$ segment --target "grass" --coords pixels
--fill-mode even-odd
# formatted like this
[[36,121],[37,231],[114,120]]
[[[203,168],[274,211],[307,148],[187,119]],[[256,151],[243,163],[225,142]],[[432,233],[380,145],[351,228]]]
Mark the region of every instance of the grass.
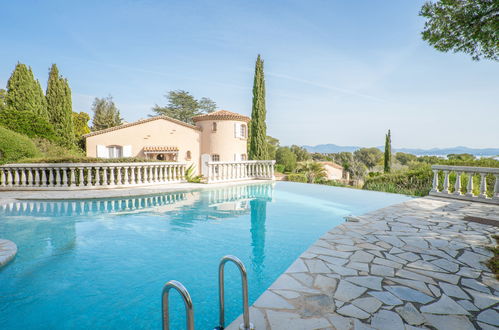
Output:
[[496,240],[497,244],[497,245],[493,247],[489,247],[489,251],[490,249],[494,254],[494,255],[487,263],[487,265],[492,271],[495,275],[498,280],[499,280],[499,235],[493,235],[492,237]]

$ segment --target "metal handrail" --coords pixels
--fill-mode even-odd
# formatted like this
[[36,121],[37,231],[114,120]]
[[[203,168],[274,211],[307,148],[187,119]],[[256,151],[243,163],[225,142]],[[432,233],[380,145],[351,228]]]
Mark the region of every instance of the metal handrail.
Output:
[[169,321],[169,293],[170,289],[174,288],[179,292],[182,297],[184,301],[186,312],[186,324],[188,330],[194,330],[194,316],[193,305],[191,297],[189,293],[185,287],[179,282],[174,280],[171,280],[164,285],[162,293],[162,322],[163,330],[170,330]]
[[241,274],[242,285],[243,307],[243,322],[239,328],[243,330],[252,330],[255,328],[249,319],[248,294],[247,273],[246,269],[244,265],[236,256],[228,255],[223,257],[220,261],[219,268],[219,290],[220,320],[218,329],[224,329],[225,325],[225,319],[224,314],[225,310],[224,301],[224,267],[226,263],[230,261],[234,263],[238,268]]

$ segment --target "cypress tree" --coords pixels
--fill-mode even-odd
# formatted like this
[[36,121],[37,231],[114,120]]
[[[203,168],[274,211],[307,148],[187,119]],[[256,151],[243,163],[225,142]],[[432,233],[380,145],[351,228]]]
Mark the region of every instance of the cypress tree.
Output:
[[264,69],[264,63],[259,54],[255,65],[255,70],[253,92],[252,113],[251,118],[250,129],[249,154],[249,158],[253,160],[262,160],[268,158],[267,152],[266,139],[266,122],[265,90]]
[[35,80],[32,70],[24,64],[18,62],[7,84],[7,92],[5,96],[5,105],[14,111],[20,112],[21,111],[28,111],[38,116],[43,119],[47,120],[47,104],[41,87],[39,81]]
[[389,129],[388,132],[385,136],[385,143],[384,162],[384,171],[385,173],[389,173],[391,170],[391,133]]
[[56,133],[60,139],[62,145],[69,147],[74,146],[74,129],[72,119],[72,106],[71,91],[67,79],[62,78],[59,74],[58,67],[54,64],[50,68],[46,94],[49,121],[53,124]]

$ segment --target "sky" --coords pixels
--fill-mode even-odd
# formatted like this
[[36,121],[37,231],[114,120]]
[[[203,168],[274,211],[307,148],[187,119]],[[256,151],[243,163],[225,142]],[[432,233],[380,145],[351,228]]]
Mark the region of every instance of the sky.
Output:
[[265,69],[268,134],[279,139],[282,145],[312,145],[330,143],[341,145],[374,146],[383,145],[386,131],[391,128],[393,147],[423,148],[465,146],[478,148],[499,147],[499,63],[485,60],[474,62],[468,55],[438,52],[420,39],[424,21],[418,14],[423,1],[380,0],[240,1],[236,0],[170,1],[19,1],[3,1],[0,12],[0,88],[4,88],[17,61],[30,65],[45,89],[50,64],[56,63],[62,75],[69,80],[73,97],[73,110],[91,113],[93,98],[112,95],[125,120],[131,122],[151,115],[153,105],[166,105],[165,94],[171,90],[186,90],[197,98],[208,97],[214,100],[219,108],[250,115],[254,66],[258,53],[265,60]]

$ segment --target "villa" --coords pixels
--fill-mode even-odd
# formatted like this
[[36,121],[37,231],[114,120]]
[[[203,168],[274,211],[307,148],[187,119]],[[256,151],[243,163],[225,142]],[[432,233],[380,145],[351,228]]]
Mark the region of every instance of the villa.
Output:
[[90,133],[85,135],[86,143],[86,156],[91,157],[106,158],[137,157],[174,162],[185,162],[189,165],[194,164],[198,173],[207,174],[206,163],[210,161],[221,162],[235,162],[247,160],[247,145],[249,117],[225,110],[220,110],[211,113],[197,116],[193,118],[195,126],[166,116],[157,116]]

